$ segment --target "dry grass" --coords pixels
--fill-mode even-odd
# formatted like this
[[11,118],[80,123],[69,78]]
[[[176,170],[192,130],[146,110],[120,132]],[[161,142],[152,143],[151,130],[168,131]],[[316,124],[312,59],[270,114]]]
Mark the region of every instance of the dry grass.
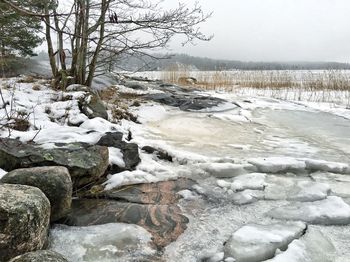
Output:
[[320,91],[325,90],[339,90],[346,91],[350,90],[350,74],[344,71],[338,70],[328,70],[317,74],[311,71],[303,72],[301,76],[297,76],[296,71],[229,71],[193,72],[186,70],[175,70],[173,71],[164,71],[161,76],[163,80],[171,83],[182,84],[187,84],[180,81],[181,79],[193,77],[197,79],[196,87],[207,89],[225,89],[240,88],[244,87],[262,89],[274,89],[299,88],[311,90],[316,90]]

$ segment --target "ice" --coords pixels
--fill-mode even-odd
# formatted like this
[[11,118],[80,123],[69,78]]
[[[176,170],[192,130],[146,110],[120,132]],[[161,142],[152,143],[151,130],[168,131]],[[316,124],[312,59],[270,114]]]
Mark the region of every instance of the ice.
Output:
[[278,223],[266,225],[252,224],[246,225],[235,231],[225,245],[225,257],[232,257],[240,262],[257,262],[272,258],[274,255],[277,249],[285,250],[294,239],[301,237],[301,236],[306,228],[305,224],[301,222],[287,222],[285,223]]
[[243,174],[249,173],[251,171],[249,170],[254,170],[254,167],[252,165],[246,164],[223,163],[204,163],[199,165],[200,167],[211,175],[220,178],[225,178],[234,177]]
[[249,159],[248,162],[256,166],[259,172],[268,173],[275,173],[293,171],[304,171],[306,166],[304,161],[289,157],[269,157],[267,158],[259,158]]
[[241,191],[237,193],[233,194],[232,199],[234,204],[241,205],[250,204],[264,198],[264,192],[259,190],[252,190],[246,189],[248,190]]
[[279,219],[292,220],[298,220],[307,222],[313,224],[336,225],[345,225],[350,224],[350,206],[344,202],[342,198],[335,196],[328,196],[326,199],[314,202],[292,203],[288,205],[271,209],[267,214],[273,218]]
[[159,121],[166,117],[167,113],[165,107],[160,105],[150,105],[146,106],[142,106],[139,108],[138,115],[138,120],[142,123],[157,121]]
[[321,171],[337,173],[344,174],[350,174],[350,167],[348,164],[335,162],[330,162],[322,160],[307,159],[305,160],[306,166],[307,168],[311,170]]
[[330,191],[330,187],[328,184],[320,183],[305,181],[300,181],[295,184],[295,185],[287,194],[287,200],[296,201],[306,202],[311,201],[315,201],[324,199],[329,195]]
[[102,262],[127,261],[135,261],[154,254],[156,252],[150,247],[151,235],[146,230],[138,226],[134,225],[118,223],[84,227],[70,227],[62,225],[56,225],[50,232],[50,249],[60,253],[70,261],[79,262],[97,261]]
[[265,181],[266,177],[266,174],[262,173],[252,173],[250,174],[241,175],[236,177],[235,177],[230,187],[232,191],[241,191],[246,189],[259,190],[263,190],[266,185]]
[[310,228],[308,228],[307,232],[302,238],[295,240],[289,245],[287,250],[278,254],[273,258],[266,261],[273,262],[333,262],[335,258],[335,248],[331,241],[326,237],[318,230]]
[[322,182],[326,183],[330,186],[332,193],[336,195],[341,197],[350,198],[350,176],[348,175],[337,174],[331,173],[318,172],[311,174],[311,176],[314,180],[318,182]]
[[123,154],[119,148],[112,147],[108,147],[109,155],[109,163],[112,164],[117,165],[119,167],[125,167],[125,163],[123,159]]

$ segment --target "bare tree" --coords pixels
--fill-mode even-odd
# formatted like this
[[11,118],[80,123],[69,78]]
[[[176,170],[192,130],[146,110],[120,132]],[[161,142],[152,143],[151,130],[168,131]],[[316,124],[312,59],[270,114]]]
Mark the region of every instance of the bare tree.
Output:
[[[139,54],[144,54],[149,51],[167,46],[170,40],[176,35],[184,35],[184,44],[191,43],[195,40],[209,41],[213,36],[206,36],[200,30],[199,25],[207,20],[211,14],[205,14],[197,3],[191,9],[184,4],[179,3],[175,8],[169,9],[164,8],[161,0],[159,2],[144,0],[78,0],[64,1],[50,0],[42,1],[43,5],[42,13],[35,13],[28,9],[23,8],[14,1],[6,0],[0,0],[0,3],[5,3],[23,15],[40,17],[45,24],[45,33],[52,72],[58,86],[65,88],[68,84],[75,83],[91,86],[94,76],[104,72],[115,59],[122,54],[134,55]],[[57,37],[57,43],[55,46],[53,37]]]

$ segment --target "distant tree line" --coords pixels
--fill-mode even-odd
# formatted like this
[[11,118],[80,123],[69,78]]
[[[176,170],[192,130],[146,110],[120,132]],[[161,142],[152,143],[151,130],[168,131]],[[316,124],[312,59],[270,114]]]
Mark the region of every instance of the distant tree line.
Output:
[[[145,71],[175,69],[173,68],[186,66],[191,70],[209,71],[216,70],[328,70],[332,69],[336,70],[345,69],[350,69],[350,63],[326,62],[246,62],[234,60],[223,60],[192,56],[184,54],[175,54],[164,56],[164,54],[157,54],[159,55],[131,57],[125,56],[120,57],[115,63],[115,68],[122,70],[137,70],[141,69]],[[155,59],[152,57],[158,57],[162,58],[167,57],[166,59]]]

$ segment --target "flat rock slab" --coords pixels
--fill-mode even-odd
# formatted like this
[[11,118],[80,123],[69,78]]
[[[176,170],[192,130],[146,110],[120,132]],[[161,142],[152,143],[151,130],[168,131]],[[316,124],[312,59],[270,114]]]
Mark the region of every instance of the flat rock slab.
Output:
[[196,183],[192,180],[184,178],[180,178],[180,179],[155,183],[139,184],[117,188],[101,192],[97,194],[91,194],[90,197],[104,198],[114,200],[120,200],[129,202],[133,203],[146,204],[169,205],[177,203],[177,202],[181,197],[177,192],[187,189],[189,189]]
[[179,207],[175,205],[146,205],[123,202],[119,202],[110,200],[96,199],[79,199],[73,201],[71,213],[67,217],[64,223],[71,226],[83,226],[98,225],[110,223],[117,223],[119,222],[139,225],[144,228],[152,234],[154,244],[159,248],[161,248],[176,240],[185,230],[189,221],[182,213]]
[[323,200],[313,202],[291,203],[285,206],[275,208],[271,210],[267,213],[270,217],[278,219],[291,220],[295,220],[304,221],[312,224],[335,225],[346,225],[350,224],[350,206],[344,202],[342,198],[335,196],[330,196]]
[[10,260],[9,262],[68,262],[68,260],[60,254],[56,252],[48,250],[39,250],[41,251],[30,252],[16,257]]
[[42,248],[46,242],[48,233],[50,217],[50,203],[46,196],[38,188],[22,185],[0,184],[0,261],[7,261],[12,258],[24,253],[34,251]]
[[108,148],[106,147],[95,145],[91,145],[84,143],[60,144],[56,144],[56,147],[51,149],[46,149],[35,144],[24,143],[16,139],[2,138],[0,140],[0,168],[10,172],[15,169],[42,166],[63,166],[67,168],[71,176],[74,188],[80,187],[94,181],[98,180],[105,172],[109,163],[109,159]]
[[301,237],[306,229],[306,224],[299,222],[287,222],[285,223],[276,223],[268,225],[250,224],[242,227],[236,231],[226,243],[224,248],[225,258],[229,257],[234,258],[236,262],[258,262],[273,258],[277,249],[286,250],[289,244],[295,239]]

